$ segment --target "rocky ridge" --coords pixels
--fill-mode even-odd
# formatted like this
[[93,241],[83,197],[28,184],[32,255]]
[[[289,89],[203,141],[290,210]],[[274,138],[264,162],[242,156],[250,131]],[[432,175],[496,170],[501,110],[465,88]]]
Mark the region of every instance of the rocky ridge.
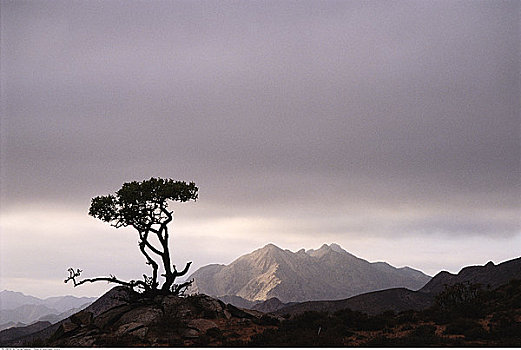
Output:
[[417,270],[409,268],[396,268],[384,262],[371,263],[347,252],[335,243],[328,245],[324,244],[319,250],[300,250],[296,252],[285,250],[271,244],[240,257],[228,265],[213,264],[201,268],[188,278],[196,280],[190,291],[221,297],[225,296],[229,300],[234,296],[255,303],[261,302],[276,297],[283,303],[313,300],[327,300],[344,299],[355,295],[378,290],[403,287],[414,290],[421,289],[431,278]]

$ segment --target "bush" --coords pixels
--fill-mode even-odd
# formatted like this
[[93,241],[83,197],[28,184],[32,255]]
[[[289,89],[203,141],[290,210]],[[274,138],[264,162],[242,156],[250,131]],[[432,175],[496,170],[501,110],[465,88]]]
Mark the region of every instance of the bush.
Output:
[[467,282],[463,283],[459,283],[449,286],[446,285],[444,290],[436,296],[435,301],[436,306],[443,312],[453,315],[458,315],[470,317],[478,317],[482,316],[484,311],[483,306],[484,292],[480,284],[474,284]]

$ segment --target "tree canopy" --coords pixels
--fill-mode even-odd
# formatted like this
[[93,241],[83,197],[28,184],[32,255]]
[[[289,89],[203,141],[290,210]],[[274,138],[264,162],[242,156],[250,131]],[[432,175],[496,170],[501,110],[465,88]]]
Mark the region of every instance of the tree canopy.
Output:
[[[75,281],[82,271],[69,268],[69,276],[65,281],[73,280],[75,286],[88,282],[103,281],[113,282],[132,287],[138,287],[148,291],[157,291],[159,286],[158,275],[159,265],[154,258],[160,258],[164,269],[164,282],[160,289],[162,292],[178,294],[184,290],[191,282],[186,282],[179,285],[174,284],[176,278],[186,274],[192,262],[188,262],[182,271],[177,271],[175,265],[171,265],[169,249],[169,235],[167,226],[173,219],[173,211],[168,211],[168,201],[186,202],[190,200],[198,200],[198,189],[194,182],[175,181],[171,179],[152,178],[141,182],[135,181],[126,183],[113,195],[99,196],[92,199],[89,211],[89,215],[108,223],[117,228],[131,226],[139,233],[139,241],[138,245],[147,262],[152,268],[152,276],[143,275],[144,280],[126,282],[118,280],[115,276],[94,278]],[[154,245],[150,239],[151,235],[155,235],[161,246]]]

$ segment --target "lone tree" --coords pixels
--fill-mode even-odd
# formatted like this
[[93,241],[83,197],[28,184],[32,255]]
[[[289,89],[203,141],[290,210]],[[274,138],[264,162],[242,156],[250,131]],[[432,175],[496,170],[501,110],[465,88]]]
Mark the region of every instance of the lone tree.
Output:
[[[143,275],[143,280],[132,280],[128,282],[119,280],[115,276],[76,280],[83,270],[68,268],[69,276],[64,283],[72,280],[75,286],[88,282],[104,281],[116,283],[133,288],[143,289],[145,293],[166,293],[181,294],[193,281],[189,281],[179,284],[175,284],[175,279],[186,274],[191,264],[189,261],[182,271],[177,271],[176,267],[171,262],[168,243],[169,235],[167,226],[173,219],[173,211],[167,211],[167,200],[183,202],[198,199],[198,189],[194,182],[175,181],[170,179],[153,178],[140,182],[135,181],[126,183],[113,195],[99,196],[92,199],[89,211],[89,215],[109,223],[116,228],[131,226],[137,230],[139,235],[138,245],[141,252],[145,257],[152,270],[152,276]],[[162,263],[164,271],[164,281],[160,289],[158,278],[159,264],[155,261],[159,258]],[[154,235],[161,246],[154,245],[151,239]]]

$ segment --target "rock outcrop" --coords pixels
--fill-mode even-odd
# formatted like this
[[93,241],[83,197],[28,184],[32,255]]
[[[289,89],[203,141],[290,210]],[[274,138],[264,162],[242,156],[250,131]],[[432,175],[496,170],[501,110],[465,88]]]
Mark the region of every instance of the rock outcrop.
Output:
[[158,295],[154,297],[145,297],[124,287],[115,287],[87,308],[44,330],[28,337],[19,339],[15,342],[1,344],[13,346],[81,347],[142,346],[192,346],[225,345],[234,341],[247,341],[252,335],[260,332],[278,322],[277,316],[267,316],[260,312],[238,308],[205,295],[195,295],[184,297],[169,295]]

